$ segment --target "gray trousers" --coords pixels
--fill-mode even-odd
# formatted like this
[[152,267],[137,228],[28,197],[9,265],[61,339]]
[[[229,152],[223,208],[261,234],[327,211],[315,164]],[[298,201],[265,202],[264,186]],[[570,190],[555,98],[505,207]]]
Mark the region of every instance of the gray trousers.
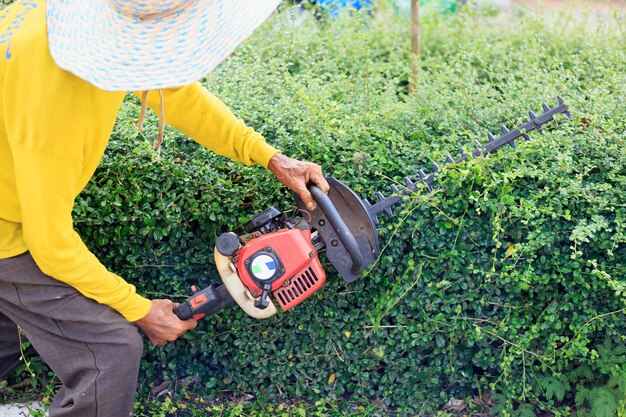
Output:
[[29,254],[25,253],[16,257],[0,260],[0,361],[10,361],[20,349],[16,324],[20,326],[27,338],[50,368],[57,373],[62,385],[49,409],[49,417],[127,417],[132,415],[140,361],[143,350],[143,341],[136,327],[111,308],[84,297],[73,288],[42,273]]

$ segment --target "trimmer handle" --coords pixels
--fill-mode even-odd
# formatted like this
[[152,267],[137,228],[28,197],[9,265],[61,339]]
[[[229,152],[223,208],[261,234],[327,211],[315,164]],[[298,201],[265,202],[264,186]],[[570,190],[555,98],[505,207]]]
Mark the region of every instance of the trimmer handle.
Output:
[[309,210],[298,195],[295,195],[297,205],[301,212],[306,214],[305,219],[310,226],[317,231],[325,245],[326,257],[345,281],[350,283],[361,277],[363,270],[374,263],[379,253],[379,248],[375,218],[371,216],[368,210],[369,204],[358,196],[354,191],[334,178],[326,177],[330,189],[326,195],[317,185],[308,184],[307,187],[317,205],[317,209]]
[[233,302],[233,299],[223,285],[217,286],[213,285],[198,291],[194,284],[191,288],[193,294],[182,303],[173,309],[174,313],[182,320],[187,320],[193,318],[197,320],[205,316],[214,314]]
[[320,188],[310,183],[307,187],[320,209],[331,224],[335,232],[348,253],[352,262],[350,272],[355,275],[360,274],[364,264],[363,258],[357,241],[332,201]]

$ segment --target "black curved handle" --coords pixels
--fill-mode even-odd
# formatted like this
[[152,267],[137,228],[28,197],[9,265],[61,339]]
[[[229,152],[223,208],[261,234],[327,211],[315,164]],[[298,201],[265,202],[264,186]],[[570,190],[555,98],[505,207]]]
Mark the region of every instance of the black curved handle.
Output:
[[334,230],[344,246],[350,257],[352,262],[351,273],[357,276],[361,272],[364,262],[359,246],[355,238],[329,197],[318,187],[310,183],[307,187],[316,202],[332,226]]

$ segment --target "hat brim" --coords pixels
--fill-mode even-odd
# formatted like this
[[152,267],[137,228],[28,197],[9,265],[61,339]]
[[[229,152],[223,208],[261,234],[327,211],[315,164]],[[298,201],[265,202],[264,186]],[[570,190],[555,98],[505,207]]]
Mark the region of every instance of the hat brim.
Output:
[[145,21],[121,15],[115,11],[107,0],[47,0],[47,27],[50,52],[56,64],[102,89],[110,91],[135,91],[177,87],[190,84],[206,75],[227,57],[271,15],[281,0],[257,0],[253,2],[232,0],[195,0],[187,7],[167,17]]

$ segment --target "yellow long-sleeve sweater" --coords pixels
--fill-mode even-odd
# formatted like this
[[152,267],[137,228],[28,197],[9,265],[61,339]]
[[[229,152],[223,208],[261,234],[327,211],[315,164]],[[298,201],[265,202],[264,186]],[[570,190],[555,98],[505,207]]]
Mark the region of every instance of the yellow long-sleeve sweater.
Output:
[[[48,52],[44,0],[22,0],[0,11],[0,260],[29,251],[43,272],[74,287],[85,296],[112,307],[131,322],[144,317],[150,309],[150,301],[136,293],[135,288],[105,268],[87,248],[73,228],[72,211],[74,200],[92,176],[105,150],[117,113],[126,93],[103,91],[57,66]],[[197,83],[182,88],[163,90],[166,123],[177,127],[199,143],[220,154],[250,165],[257,163],[267,167],[270,158],[278,151],[266,143],[263,137],[234,116],[222,102]],[[148,106],[158,110],[159,95],[154,92],[148,95]]]

